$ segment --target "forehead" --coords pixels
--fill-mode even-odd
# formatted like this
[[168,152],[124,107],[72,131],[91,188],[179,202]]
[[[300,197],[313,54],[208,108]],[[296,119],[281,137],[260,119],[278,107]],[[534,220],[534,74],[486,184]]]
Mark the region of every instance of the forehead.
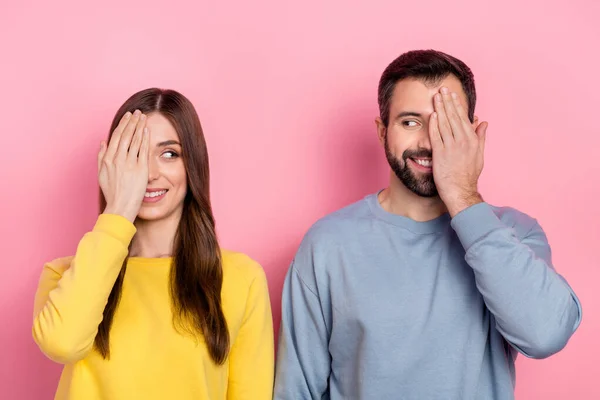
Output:
[[405,111],[411,111],[421,113],[431,113],[434,111],[433,106],[433,96],[443,87],[447,87],[451,92],[455,92],[459,94],[459,98],[466,110],[468,106],[466,95],[459,80],[453,75],[449,75],[442,80],[434,84],[426,83],[422,80],[414,78],[410,78],[398,81],[394,89],[390,104],[390,118],[394,118],[399,113]]
[[151,113],[147,116],[147,121],[146,125],[150,131],[150,135],[151,142],[161,142],[169,140],[179,140],[177,132],[169,120],[160,113],[155,112]]

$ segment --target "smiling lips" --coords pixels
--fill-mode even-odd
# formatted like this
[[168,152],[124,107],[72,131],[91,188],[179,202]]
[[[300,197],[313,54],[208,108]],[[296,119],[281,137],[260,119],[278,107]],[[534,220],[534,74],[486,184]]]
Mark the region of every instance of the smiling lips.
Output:
[[164,198],[166,194],[169,191],[166,189],[147,189],[143,201],[146,203],[154,203],[159,201],[163,198]]
[[410,160],[414,163],[418,170],[420,170],[424,172],[431,172],[432,170],[432,159],[430,158],[410,158]]
[[427,167],[431,167],[432,164],[432,160],[430,159],[420,159],[416,158],[418,159],[413,159],[416,163],[422,166]]

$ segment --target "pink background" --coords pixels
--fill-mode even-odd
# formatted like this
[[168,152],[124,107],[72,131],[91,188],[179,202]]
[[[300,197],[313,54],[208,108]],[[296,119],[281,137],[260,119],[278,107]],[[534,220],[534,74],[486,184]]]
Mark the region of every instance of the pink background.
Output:
[[480,185],[486,199],[496,205],[513,205],[538,218],[550,237],[557,269],[568,279],[582,300],[585,321],[564,352],[544,361],[518,360],[517,399],[599,399],[598,370],[600,328],[597,259],[600,219],[598,99],[600,86],[599,2],[578,0],[566,2],[507,0],[501,2],[429,1],[238,1],[236,5],[215,1],[161,2],[109,0],[89,5],[79,1],[2,3],[0,7],[0,108],[3,152],[0,162],[3,189],[0,230],[3,258],[0,285],[0,399],[51,399],[61,368],[43,357],[31,339],[30,328],[33,296],[43,261],[73,253],[81,235],[91,228],[96,216],[96,151],[118,106],[133,92],[152,86],[175,88],[188,96],[198,109],[208,140],[212,171],[212,196],[222,244],[258,259],[268,273],[277,330],[283,276],[304,232],[319,217],[386,185],[387,167],[375,130],[377,80],[385,66],[400,53],[413,48],[437,48],[462,58],[475,71],[479,95],[477,115],[489,121],[485,171]]

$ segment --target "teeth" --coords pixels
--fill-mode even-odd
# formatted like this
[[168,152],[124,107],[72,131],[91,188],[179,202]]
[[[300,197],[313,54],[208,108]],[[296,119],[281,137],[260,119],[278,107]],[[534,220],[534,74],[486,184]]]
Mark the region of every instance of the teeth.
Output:
[[420,165],[427,167],[430,167],[432,163],[432,161],[430,160],[417,159],[414,161]]
[[146,192],[144,197],[149,198],[157,197],[162,195],[166,193],[167,191],[165,190],[161,190],[163,191],[153,192]]

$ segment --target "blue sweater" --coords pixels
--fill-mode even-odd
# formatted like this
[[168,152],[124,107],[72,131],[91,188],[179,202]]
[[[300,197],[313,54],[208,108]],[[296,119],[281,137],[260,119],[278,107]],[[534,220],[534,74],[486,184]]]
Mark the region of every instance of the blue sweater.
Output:
[[307,233],[286,276],[282,300],[282,315],[274,399],[348,399],[463,400],[514,399],[515,359],[519,352],[530,358],[545,358],[561,350],[581,322],[581,306],[576,296],[565,280],[554,270],[547,238],[536,220],[512,208],[498,208],[482,203],[470,207],[451,219],[448,213],[428,222],[419,222],[386,212],[373,194],[318,221]]

